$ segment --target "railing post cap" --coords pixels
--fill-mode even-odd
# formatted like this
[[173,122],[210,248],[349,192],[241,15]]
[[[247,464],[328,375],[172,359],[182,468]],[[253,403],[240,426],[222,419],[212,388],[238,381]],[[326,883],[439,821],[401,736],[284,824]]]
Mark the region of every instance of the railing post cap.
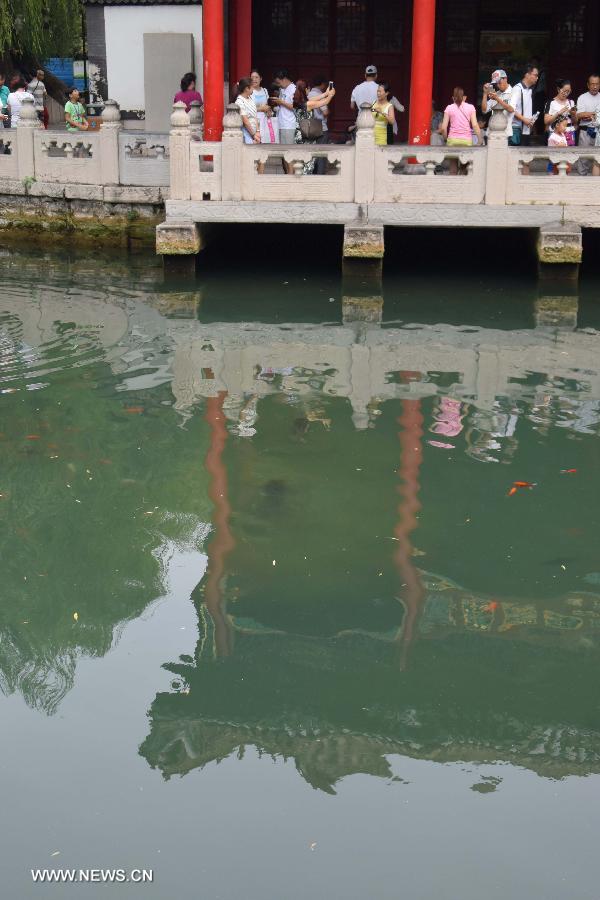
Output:
[[494,107],[492,110],[492,115],[488,125],[488,130],[491,132],[505,132],[508,124],[508,119],[505,110],[500,107]]
[[186,104],[182,101],[178,101],[173,104],[173,111],[170,118],[170,123],[173,128],[184,128],[190,126],[190,118],[186,110]]
[[356,124],[357,130],[368,129],[374,129],[374,119],[371,105],[367,102],[360,103],[360,111],[357,118]]
[[21,108],[17,124],[17,128],[38,128],[42,126],[35,109],[33,97],[29,96],[23,96],[21,103]]
[[203,111],[202,104],[199,100],[195,100],[191,102],[189,116],[191,124],[200,124],[203,120]]
[[223,127],[225,131],[237,130],[241,130],[242,126],[242,120],[239,108],[236,103],[229,103],[227,106],[223,121]]
[[104,103],[104,107],[101,114],[101,117],[103,125],[112,125],[121,124],[121,116],[119,104],[115,100],[107,99]]

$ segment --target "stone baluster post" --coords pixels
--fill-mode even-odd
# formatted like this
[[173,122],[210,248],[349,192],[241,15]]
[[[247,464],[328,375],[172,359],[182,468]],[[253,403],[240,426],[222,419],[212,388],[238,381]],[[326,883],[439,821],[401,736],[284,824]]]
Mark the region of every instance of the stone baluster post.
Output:
[[102,122],[98,137],[100,160],[102,185],[120,185],[119,156],[119,136],[122,126],[120,108],[116,101],[107,99],[102,114]]
[[191,138],[190,119],[183,102],[178,100],[173,106],[173,111],[171,116],[170,147],[170,198],[176,200],[190,200],[191,196],[190,171],[190,142]]
[[197,136],[201,141],[203,134],[203,109],[200,101],[192,101],[190,105],[190,110],[189,114],[190,122],[190,126],[193,134]]
[[371,203],[374,198],[375,161],[374,122],[374,118],[369,103],[363,103],[357,119],[357,123],[355,151],[355,203]]
[[234,104],[230,104],[223,119],[222,150],[221,170],[222,174],[222,200],[238,201],[242,199],[242,148],[243,144],[242,121],[238,106]]
[[485,204],[490,205],[505,205],[506,199],[507,181],[509,154],[506,132],[508,120],[505,111],[500,108],[494,108],[488,129],[486,183]]
[[16,128],[12,130],[15,139],[12,146],[17,155],[17,164],[18,176],[20,180],[35,178],[35,161],[34,132],[42,127],[35,110],[33,98],[27,96],[23,98],[19,119]]

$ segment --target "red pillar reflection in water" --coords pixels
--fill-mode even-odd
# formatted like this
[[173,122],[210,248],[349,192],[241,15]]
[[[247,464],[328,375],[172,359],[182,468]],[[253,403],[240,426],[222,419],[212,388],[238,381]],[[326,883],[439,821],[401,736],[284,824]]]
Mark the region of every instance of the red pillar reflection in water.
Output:
[[214,534],[208,546],[208,561],[204,592],[204,602],[214,622],[215,634],[215,648],[218,656],[229,656],[233,648],[233,635],[226,615],[222,589],[226,558],[236,545],[229,526],[231,510],[228,498],[228,486],[227,471],[223,459],[223,454],[228,436],[223,409],[226,392],[219,392],[217,396],[207,398],[205,419],[210,426],[210,442],[205,463],[210,478],[209,485],[209,496],[214,508],[213,515]]
[[[402,499],[398,509],[399,518],[394,530],[397,541],[395,560],[403,585],[401,598],[405,611],[403,623],[399,639],[401,647],[401,670],[406,668],[409,650],[415,636],[415,631],[425,596],[425,591],[412,557],[413,547],[409,536],[418,526],[417,514],[422,507],[418,499],[419,487],[419,472],[422,461],[422,451],[423,419],[420,400],[402,400],[402,412],[397,422],[400,426],[399,439],[401,450],[401,460],[398,472],[402,482],[397,489]],[[405,381],[413,380],[413,373],[405,373]]]

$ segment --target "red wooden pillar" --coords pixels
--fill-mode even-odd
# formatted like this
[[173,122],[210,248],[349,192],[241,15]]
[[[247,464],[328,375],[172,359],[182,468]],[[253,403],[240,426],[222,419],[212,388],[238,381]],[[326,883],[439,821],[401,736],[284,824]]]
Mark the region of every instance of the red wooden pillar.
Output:
[[237,10],[237,4],[236,0],[229,0],[228,38],[229,52],[228,78],[231,92],[235,84],[239,79],[237,75],[237,20],[236,16]]
[[204,140],[209,141],[219,141],[222,133],[222,121],[224,113],[224,29],[223,0],[204,0],[202,8],[203,22],[204,124]]
[[409,143],[419,145],[428,145],[430,141],[430,134],[432,109],[436,0],[414,0],[413,15],[409,125]]
[[231,43],[231,80],[233,85],[243,77],[249,77],[252,64],[252,0],[231,0],[231,35],[234,39]]

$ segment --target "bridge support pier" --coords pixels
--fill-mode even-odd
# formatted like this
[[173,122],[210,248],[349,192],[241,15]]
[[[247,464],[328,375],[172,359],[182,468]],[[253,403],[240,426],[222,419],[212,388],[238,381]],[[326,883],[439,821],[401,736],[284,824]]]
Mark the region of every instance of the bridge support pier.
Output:
[[195,277],[197,254],[206,247],[210,229],[187,219],[176,219],[172,218],[158,225],[156,229],[156,254],[162,256],[166,274]]
[[544,279],[573,281],[577,280],[582,259],[582,232],[581,227],[573,223],[556,223],[542,226],[539,231],[537,245],[540,279]]
[[342,270],[342,313],[344,323],[361,322],[375,324],[381,322],[383,306],[382,285],[384,243],[383,226],[346,225],[344,231],[344,250]]
[[384,229],[382,225],[370,225],[359,223],[352,223],[344,226],[344,237],[343,254],[344,260],[351,259],[361,259],[382,260],[384,256]]
[[551,292],[550,290],[537,298],[534,307],[534,317],[536,328],[561,329],[574,331],[577,327],[579,299],[575,283],[571,282],[573,292],[568,292],[569,285],[563,285],[562,293]]

